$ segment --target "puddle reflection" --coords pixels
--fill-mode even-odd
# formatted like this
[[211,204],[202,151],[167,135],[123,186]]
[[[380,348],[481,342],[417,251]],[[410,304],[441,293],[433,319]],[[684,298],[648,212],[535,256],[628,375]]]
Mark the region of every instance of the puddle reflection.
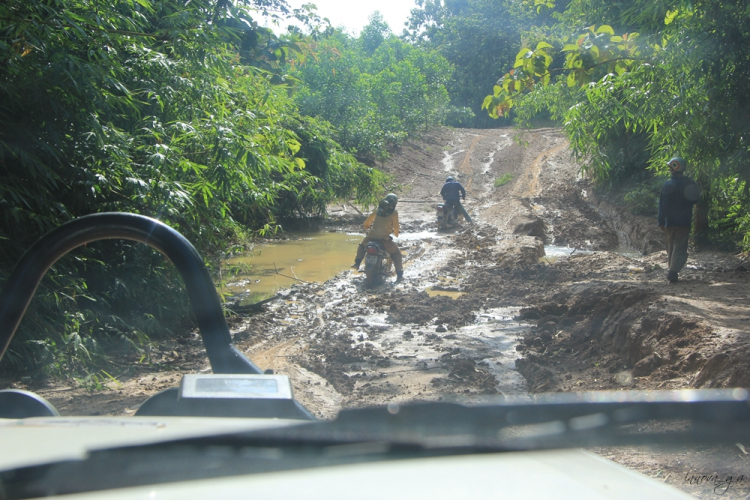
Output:
[[[223,263],[223,273],[225,277],[225,289],[234,294],[244,294],[242,304],[253,303],[271,296],[280,289],[288,287],[297,282],[294,278],[309,282],[324,282],[349,267],[353,262],[357,247],[363,236],[339,233],[319,232],[315,233],[294,233],[289,235],[295,239],[275,241],[256,247],[252,253],[231,258]],[[233,278],[226,278],[229,272]]]
[[424,290],[430,297],[439,296],[446,296],[451,298],[456,299],[466,294],[466,292],[454,291],[449,290],[435,289],[433,287],[429,287]]

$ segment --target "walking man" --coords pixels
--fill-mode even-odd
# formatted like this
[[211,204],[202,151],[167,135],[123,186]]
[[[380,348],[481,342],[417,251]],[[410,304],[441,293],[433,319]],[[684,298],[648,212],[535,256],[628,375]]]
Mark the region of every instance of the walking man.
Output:
[[445,202],[447,210],[451,210],[452,206],[456,208],[458,212],[462,214],[467,222],[471,223],[472,219],[462,205],[460,200],[463,198],[465,200],[466,193],[464,187],[451,176],[448,176],[445,183],[440,192],[440,194],[443,198]]
[[659,203],[658,214],[658,224],[660,229],[665,232],[668,261],[667,281],[675,284],[678,280],[678,274],[685,264],[688,256],[688,242],[691,226],[693,205],[700,199],[700,190],[697,184],[691,179],[683,176],[688,163],[684,158],[677,156],[668,161],[671,177],[662,187]]

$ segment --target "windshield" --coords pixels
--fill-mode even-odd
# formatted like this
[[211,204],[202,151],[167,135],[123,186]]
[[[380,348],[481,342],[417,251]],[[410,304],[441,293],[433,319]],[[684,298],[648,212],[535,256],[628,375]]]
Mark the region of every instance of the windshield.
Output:
[[[132,212],[156,219],[187,237],[208,269],[238,354],[249,358],[248,371],[288,377],[299,414],[329,422],[342,412],[380,406],[419,434],[419,425],[399,412],[413,403],[451,403],[474,407],[539,401],[540,394],[725,389],[730,399],[744,401],[750,380],[748,369],[750,206],[747,134],[749,7],[740,1],[635,0],[627,4],[602,0],[430,0],[369,12],[366,21],[344,19],[345,3],[312,5],[282,0],[136,0],[9,0],[0,8],[0,285],[7,283],[16,264],[37,239],[66,222],[101,212]],[[176,387],[187,397],[183,375],[209,375],[217,358],[208,358],[200,317],[173,262],[139,242],[114,239],[87,244],[57,261],[44,278],[0,364],[0,389],[24,389],[45,397],[61,415],[133,417],[147,398]],[[601,457],[692,495],[745,498],[750,492],[746,466],[749,441],[723,442],[595,447],[579,444]],[[252,389],[259,399],[277,393],[287,379],[196,379],[195,392],[212,390],[227,398]],[[694,421],[656,417],[624,425],[632,435],[685,430]],[[493,429],[494,445],[540,430],[507,419],[514,429]],[[565,423],[566,430],[604,425],[594,413]]]

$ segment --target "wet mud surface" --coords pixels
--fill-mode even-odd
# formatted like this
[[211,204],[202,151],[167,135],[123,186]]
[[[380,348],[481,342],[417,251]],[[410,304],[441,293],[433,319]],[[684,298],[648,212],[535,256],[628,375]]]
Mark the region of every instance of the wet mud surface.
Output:
[[[677,285],[665,281],[666,254],[655,242],[655,221],[629,216],[597,198],[571,158],[567,142],[557,130],[458,130],[442,128],[400,148],[381,168],[397,180],[402,235],[396,240],[404,255],[405,282],[394,284],[395,275],[377,289],[364,289],[364,275],[350,269],[323,283],[300,283],[282,291],[280,298],[263,306],[262,312],[230,319],[235,344],[260,367],[291,377],[296,397],[319,418],[333,418],[341,408],[421,401],[453,401],[473,405],[491,397],[568,391],[729,387],[750,387],[750,265],[742,256],[713,252],[692,253]],[[152,364],[133,367],[105,390],[91,392],[61,384],[33,388],[67,414],[131,414],[149,395],[177,384],[182,373],[210,370],[197,333],[166,343],[152,354]],[[710,487],[686,483],[685,474],[744,471],[746,456],[740,449],[663,450],[600,448],[597,453],[703,498],[714,495]],[[438,234],[434,212],[445,176],[454,175],[467,189],[466,207],[475,222]],[[361,233],[362,214],[349,204],[330,207],[326,230]],[[750,492],[750,483],[726,493],[725,498],[745,498]],[[563,255],[545,255],[545,245],[568,247]],[[495,188],[495,180],[504,176],[511,181]],[[27,387],[22,381],[5,381],[4,385]],[[427,295],[427,289],[456,296]]]

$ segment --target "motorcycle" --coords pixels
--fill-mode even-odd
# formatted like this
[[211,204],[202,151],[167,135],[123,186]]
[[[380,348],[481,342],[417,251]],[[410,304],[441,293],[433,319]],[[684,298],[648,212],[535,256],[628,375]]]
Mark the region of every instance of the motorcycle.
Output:
[[450,229],[458,225],[458,212],[455,206],[447,203],[437,204],[437,225],[438,231]]
[[378,241],[371,241],[366,244],[365,251],[364,268],[366,277],[365,284],[368,288],[382,283],[387,275],[391,272],[392,262],[389,254],[383,245]]

